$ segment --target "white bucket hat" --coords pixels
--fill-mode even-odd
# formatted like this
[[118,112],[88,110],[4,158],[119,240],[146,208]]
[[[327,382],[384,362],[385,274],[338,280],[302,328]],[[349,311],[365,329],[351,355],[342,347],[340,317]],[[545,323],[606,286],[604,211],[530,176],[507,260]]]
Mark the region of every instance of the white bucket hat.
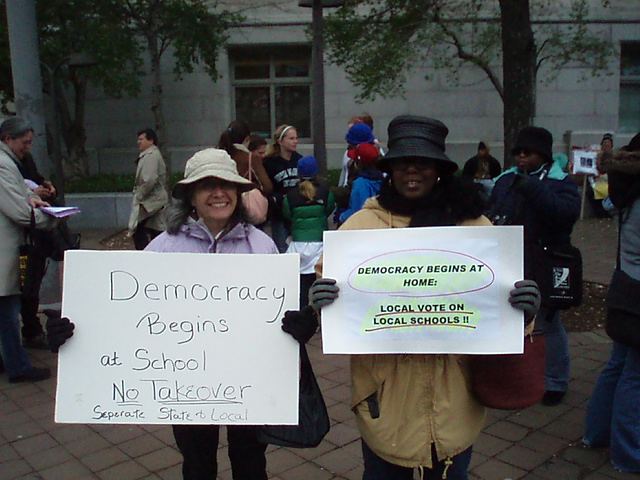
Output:
[[237,165],[225,150],[210,148],[195,153],[186,163],[185,170],[184,179],[179,181],[173,188],[172,195],[175,198],[183,198],[187,185],[192,184],[204,178],[213,177],[237,184],[240,192],[251,190],[255,186],[252,182],[244,178],[238,174]]

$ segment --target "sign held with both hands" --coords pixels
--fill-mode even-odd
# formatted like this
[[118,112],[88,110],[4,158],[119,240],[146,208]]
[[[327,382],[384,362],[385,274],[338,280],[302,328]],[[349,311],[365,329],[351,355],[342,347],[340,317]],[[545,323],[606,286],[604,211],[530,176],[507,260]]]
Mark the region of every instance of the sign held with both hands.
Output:
[[64,275],[63,313],[77,325],[74,335],[60,350],[55,420],[62,423],[147,424],[298,424],[298,388],[299,350],[297,342],[280,329],[284,311],[298,308],[298,255],[224,255],[140,252],[103,252],[78,250],[66,252]]

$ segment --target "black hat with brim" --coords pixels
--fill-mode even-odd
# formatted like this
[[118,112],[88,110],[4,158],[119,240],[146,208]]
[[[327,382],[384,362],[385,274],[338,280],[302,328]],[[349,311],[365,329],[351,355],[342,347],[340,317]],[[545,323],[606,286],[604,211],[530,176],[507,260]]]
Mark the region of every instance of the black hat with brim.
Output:
[[530,150],[539,154],[544,157],[547,162],[553,162],[552,149],[553,139],[552,134],[544,128],[532,126],[528,126],[523,128],[517,135],[515,145],[512,150],[512,155],[517,155],[522,150]]
[[379,169],[386,172],[390,172],[393,162],[398,159],[414,158],[434,161],[441,175],[451,175],[458,169],[458,165],[445,154],[445,139],[448,133],[448,127],[438,120],[426,117],[411,115],[401,115],[394,118],[388,126],[388,152],[385,156],[381,156],[376,162]]

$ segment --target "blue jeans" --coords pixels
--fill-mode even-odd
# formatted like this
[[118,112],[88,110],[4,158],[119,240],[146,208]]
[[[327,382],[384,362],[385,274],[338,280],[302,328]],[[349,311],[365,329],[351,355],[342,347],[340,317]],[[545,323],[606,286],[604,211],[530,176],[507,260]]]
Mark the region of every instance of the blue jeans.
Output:
[[0,296],[0,342],[2,349],[2,356],[4,361],[6,374],[10,377],[18,376],[25,373],[33,368],[30,362],[27,354],[21,343],[19,317],[21,305],[21,299],[20,295]]
[[585,431],[583,442],[591,447],[603,447],[610,446],[610,455],[613,466],[620,470],[628,472],[640,472],[640,394],[640,351],[625,346],[615,341],[609,361],[600,375],[588,404],[585,422]]
[[[412,480],[414,469],[400,466],[387,462],[375,454],[366,444],[363,439],[362,444],[364,467],[363,480]],[[453,463],[449,467],[446,478],[448,480],[468,480],[468,470],[472,454],[472,446],[466,450],[452,458]],[[432,454],[434,469],[425,469],[423,479],[426,480],[441,480],[445,467],[445,461],[439,461],[435,452],[435,448],[432,448]]]
[[544,307],[541,307],[536,319],[535,332],[545,334],[546,348],[545,390],[550,391],[560,391],[564,392],[568,389],[570,366],[570,362],[568,342],[568,337],[561,318],[561,314],[559,310],[550,310]]

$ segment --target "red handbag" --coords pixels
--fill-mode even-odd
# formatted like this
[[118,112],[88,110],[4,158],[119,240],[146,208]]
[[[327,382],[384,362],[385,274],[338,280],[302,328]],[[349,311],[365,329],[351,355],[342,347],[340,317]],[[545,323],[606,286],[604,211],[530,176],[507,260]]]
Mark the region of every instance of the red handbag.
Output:
[[519,410],[536,404],[541,401],[545,391],[544,380],[546,347],[544,335],[531,335],[524,338],[524,354],[482,355],[473,356],[469,359],[472,377],[472,391],[477,401],[486,407],[503,410]]

